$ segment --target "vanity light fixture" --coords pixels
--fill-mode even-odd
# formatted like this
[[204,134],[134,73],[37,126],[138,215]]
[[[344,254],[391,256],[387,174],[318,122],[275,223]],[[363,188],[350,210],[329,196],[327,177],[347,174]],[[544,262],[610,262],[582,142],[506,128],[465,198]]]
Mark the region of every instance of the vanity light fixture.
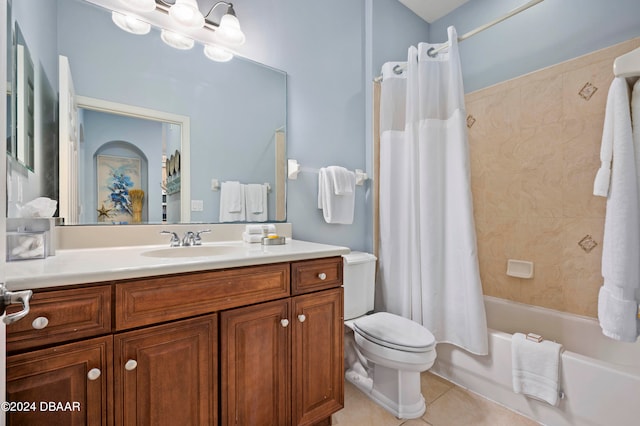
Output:
[[[145,34],[149,32],[151,23],[157,24],[161,21],[161,40],[172,47],[183,50],[191,49],[194,45],[195,40],[203,41],[205,54],[209,59],[220,62],[226,62],[233,58],[233,53],[230,47],[243,45],[245,41],[245,36],[241,29],[232,3],[224,1],[217,1],[204,16],[199,8],[197,0],[177,0],[170,2],[163,0],[119,0],[124,5],[135,12],[136,17],[128,15],[124,12],[112,12],[112,19],[117,26],[126,31],[135,34]],[[218,24],[208,19],[215,9],[221,5],[227,7]],[[155,13],[167,13],[175,25],[168,26],[166,20],[157,20]],[[193,37],[195,31],[205,30],[213,32],[213,38],[205,36],[201,37]],[[145,17],[150,23],[144,22]]]

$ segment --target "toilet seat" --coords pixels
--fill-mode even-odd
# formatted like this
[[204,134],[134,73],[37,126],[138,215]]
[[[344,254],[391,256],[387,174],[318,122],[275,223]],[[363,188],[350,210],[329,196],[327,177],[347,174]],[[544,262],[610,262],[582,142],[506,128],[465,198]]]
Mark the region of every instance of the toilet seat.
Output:
[[419,353],[428,352],[434,349],[435,339],[430,331],[416,322],[400,316],[385,312],[379,312],[359,318],[353,322],[354,331],[369,341],[388,348],[400,351]]

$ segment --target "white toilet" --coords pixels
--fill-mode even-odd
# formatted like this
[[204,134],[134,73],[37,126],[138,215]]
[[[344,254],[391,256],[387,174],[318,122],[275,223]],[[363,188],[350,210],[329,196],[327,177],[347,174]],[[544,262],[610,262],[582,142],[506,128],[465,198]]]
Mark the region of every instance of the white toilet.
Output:
[[427,408],[421,392],[420,373],[431,368],[436,358],[435,339],[428,329],[409,319],[385,312],[366,314],[374,309],[375,265],[376,257],[368,253],[352,252],[343,256],[344,313],[345,323],[345,359],[346,379],[357,387],[377,403],[399,418],[408,419],[421,417]]

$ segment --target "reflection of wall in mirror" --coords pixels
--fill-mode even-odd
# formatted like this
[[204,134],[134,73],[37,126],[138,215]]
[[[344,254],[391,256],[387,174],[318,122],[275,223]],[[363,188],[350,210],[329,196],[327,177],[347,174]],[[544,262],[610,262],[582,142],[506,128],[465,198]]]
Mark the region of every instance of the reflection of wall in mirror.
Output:
[[[211,178],[263,183],[267,182],[275,188],[275,154],[274,131],[284,126],[286,118],[286,77],[284,73],[237,58],[224,64],[211,62],[196,48],[189,51],[181,51],[167,47],[155,36],[135,36],[122,31],[113,24],[108,13],[91,5],[73,0],[59,0],[58,45],[60,53],[68,57],[73,69],[74,81],[78,95],[148,108],[191,117],[191,198],[203,200],[204,211],[191,213],[192,221],[217,221],[219,209],[219,192],[212,192],[210,186]],[[274,197],[269,197],[269,211],[276,213]]]
[[83,207],[80,223],[94,223],[98,220],[95,206],[100,206],[100,201],[96,197],[96,171],[95,167],[97,155],[115,155],[125,157],[137,157],[143,161],[141,187],[145,192],[143,215],[143,220],[152,223],[160,223],[162,219],[162,181],[161,168],[153,165],[161,164],[162,158],[163,123],[155,121],[112,114],[84,109],[83,114],[84,140],[81,160],[84,177],[80,180],[86,183],[80,187],[80,196]]
[[[28,171],[14,161],[9,161],[7,173],[8,217],[16,216],[16,204],[21,204],[43,195],[56,200],[58,196],[57,143],[57,54],[55,46],[56,34],[56,21],[50,17],[57,15],[56,2],[44,2],[36,0],[21,0],[12,2],[10,23],[7,30],[15,28],[15,22],[18,21],[34,65],[34,110],[33,149],[29,156],[33,155],[33,170]],[[39,13],[32,13],[37,9]]]

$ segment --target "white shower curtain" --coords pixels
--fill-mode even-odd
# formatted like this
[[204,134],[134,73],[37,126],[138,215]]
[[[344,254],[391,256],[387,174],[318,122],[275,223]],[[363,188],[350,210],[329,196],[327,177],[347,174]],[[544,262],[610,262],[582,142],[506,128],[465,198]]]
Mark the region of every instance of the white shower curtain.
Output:
[[426,53],[433,45],[422,43],[409,49],[406,73],[399,75],[392,70],[397,63],[388,63],[383,66],[380,112],[380,284],[382,309],[420,322],[433,333],[437,341],[451,343],[476,354],[488,354],[486,320],[478,264],[471,192],[464,94],[455,28],[450,27],[448,31],[450,47],[433,58]]

